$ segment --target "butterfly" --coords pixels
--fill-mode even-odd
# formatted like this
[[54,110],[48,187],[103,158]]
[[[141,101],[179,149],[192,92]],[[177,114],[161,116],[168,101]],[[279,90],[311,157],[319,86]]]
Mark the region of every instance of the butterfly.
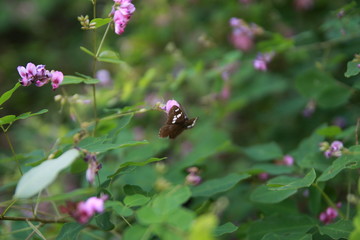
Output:
[[165,125],[161,127],[159,132],[159,136],[163,138],[168,137],[172,139],[176,138],[182,132],[187,129],[193,128],[198,118],[198,117],[190,119],[189,119],[184,111],[180,105],[180,107],[175,105],[173,106],[172,106],[168,113],[168,117]]

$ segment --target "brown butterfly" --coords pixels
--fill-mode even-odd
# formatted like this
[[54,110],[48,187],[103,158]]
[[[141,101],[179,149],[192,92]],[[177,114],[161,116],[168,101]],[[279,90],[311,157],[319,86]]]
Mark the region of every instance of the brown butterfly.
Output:
[[198,117],[190,119],[187,116],[181,106],[180,107],[175,105],[174,104],[169,111],[167,121],[165,125],[161,127],[160,131],[159,132],[159,136],[163,138],[168,137],[172,139],[176,138],[182,132],[187,129],[193,128],[198,118]]

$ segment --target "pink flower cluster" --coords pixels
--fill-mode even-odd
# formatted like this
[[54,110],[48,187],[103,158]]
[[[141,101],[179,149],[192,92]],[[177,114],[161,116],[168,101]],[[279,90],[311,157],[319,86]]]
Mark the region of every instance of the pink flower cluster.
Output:
[[267,53],[263,54],[259,53],[254,61],[253,60],[253,65],[256,70],[263,71],[267,71],[268,67],[267,64],[271,61],[275,54],[273,53]]
[[114,0],[115,4],[114,3],[113,9],[110,15],[113,15],[113,18],[115,26],[115,33],[119,35],[121,35],[124,31],[126,26],[132,15],[135,10],[135,6],[130,2],[133,0]]
[[230,26],[233,28],[231,38],[231,42],[233,43],[234,47],[241,50],[246,51],[250,50],[253,47],[254,43],[254,39],[255,35],[259,35],[262,34],[263,30],[259,26],[254,23],[247,24],[244,20],[237,18],[234,17],[230,19]]
[[324,152],[324,156],[327,158],[334,157],[340,157],[342,154],[342,150],[344,149],[343,144],[341,141],[335,140],[337,141],[333,141],[330,145],[328,142],[324,142],[320,143],[320,150]]
[[199,174],[199,169],[196,167],[191,167],[187,169],[188,174],[189,173],[186,177],[186,183],[192,185],[199,185],[201,183],[202,179],[198,174]]
[[[319,218],[319,220],[325,224],[329,224],[330,223],[338,216],[338,212],[335,208],[331,207],[328,207],[324,212],[320,213]],[[341,207],[341,203],[339,202],[337,205],[338,209],[339,208]]]
[[102,213],[104,210],[104,202],[108,199],[107,195],[104,195],[100,197],[91,197],[84,202],[84,201],[79,202],[77,203],[71,202],[67,202],[66,206],[61,206],[60,208],[60,212],[69,214],[72,217],[78,222],[82,224],[84,224],[88,222],[95,213]]
[[21,85],[26,86],[28,86],[34,83],[37,87],[40,87],[46,84],[50,81],[51,81],[52,86],[53,90],[54,90],[59,87],[59,86],[63,80],[64,77],[62,72],[53,70],[49,71],[45,69],[45,65],[38,65],[36,66],[31,62],[27,64],[26,68],[23,66],[18,66],[17,69],[21,77],[20,81]]

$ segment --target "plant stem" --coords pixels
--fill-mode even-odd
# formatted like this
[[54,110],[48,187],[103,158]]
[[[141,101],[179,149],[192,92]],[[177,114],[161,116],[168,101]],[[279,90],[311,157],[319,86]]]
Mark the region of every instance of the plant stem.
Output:
[[5,216],[5,215],[7,212],[11,207],[12,206],[15,204],[16,200],[15,198],[4,211],[0,216],[0,218]]
[[23,217],[5,216],[0,216],[0,220],[20,221],[27,221],[25,220],[39,222],[46,224],[49,223],[61,223],[61,224],[69,222],[68,220],[60,219],[44,219],[36,217],[29,218],[27,217]]
[[322,189],[315,183],[313,183],[312,186],[316,188],[321,194],[324,198],[325,200],[328,204],[330,206],[337,210],[337,211],[343,220],[344,218],[345,220],[345,216],[336,205]]
[[[109,23],[106,29],[99,45],[94,58],[93,73],[94,77],[95,75],[96,63],[100,54],[100,52],[104,42],[109,30],[111,23]],[[93,107],[95,122],[95,124],[93,134],[94,136],[95,134],[98,122],[99,121],[97,115],[97,108],[96,91],[96,85],[94,84],[92,85],[93,101]]]
[[13,146],[9,137],[7,133],[7,130],[9,129],[4,129],[2,125],[1,127],[5,135],[6,139],[8,143],[14,158],[15,158],[16,162],[17,162],[18,168],[20,172],[21,175],[23,175],[23,173],[21,169],[21,165],[20,164],[19,159],[18,159]]
[[111,23],[112,22],[108,23],[107,27],[102,38],[98,48],[95,56],[95,57],[97,61],[98,56],[99,58],[100,51],[107,35],[110,28]]

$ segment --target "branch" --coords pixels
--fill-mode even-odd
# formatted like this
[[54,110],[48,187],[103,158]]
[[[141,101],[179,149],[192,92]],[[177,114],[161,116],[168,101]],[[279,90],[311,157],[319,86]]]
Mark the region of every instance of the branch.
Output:
[[50,223],[59,223],[64,224],[62,223],[67,223],[69,222],[68,220],[60,219],[44,219],[36,217],[30,217],[32,218],[26,217],[22,217],[4,216],[0,216],[0,221],[2,220],[19,221],[33,221],[40,222],[45,224]]

